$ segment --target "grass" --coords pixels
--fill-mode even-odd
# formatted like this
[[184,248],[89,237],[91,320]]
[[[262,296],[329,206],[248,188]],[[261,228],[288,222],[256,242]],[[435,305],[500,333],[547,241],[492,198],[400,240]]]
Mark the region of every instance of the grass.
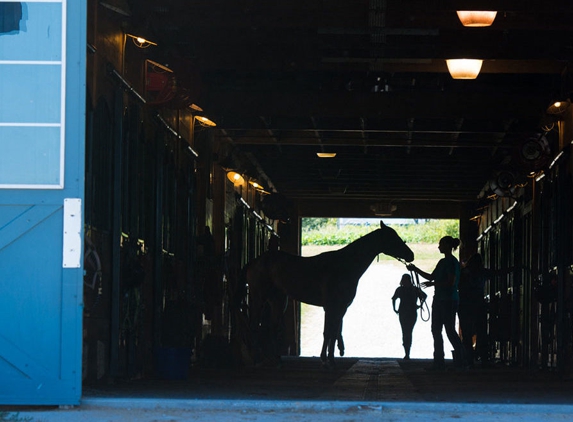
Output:
[[[442,258],[442,254],[439,252],[437,244],[417,243],[407,245],[411,248],[415,255],[415,259],[414,263],[419,267],[427,271],[432,271],[438,260]],[[317,245],[302,246],[302,256],[313,256],[328,251],[336,250],[341,248],[345,245],[329,245],[327,246]],[[373,265],[381,261],[392,261],[395,259],[381,253],[373,263]],[[400,265],[402,265],[398,261],[394,261]]]

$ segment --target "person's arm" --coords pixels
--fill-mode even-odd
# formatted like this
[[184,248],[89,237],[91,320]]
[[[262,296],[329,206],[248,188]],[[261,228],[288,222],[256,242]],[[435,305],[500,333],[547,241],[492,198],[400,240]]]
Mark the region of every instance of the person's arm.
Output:
[[426,279],[430,281],[432,281],[434,278],[433,274],[429,273],[426,272],[420,269],[416,266],[413,264],[408,264],[407,267],[408,270],[413,271],[420,275]]
[[428,280],[428,281],[421,283],[421,286],[425,288],[429,287],[434,286],[434,277],[433,273],[428,273],[420,269],[413,264],[407,264],[407,269],[415,272],[423,277]]
[[427,298],[427,294],[421,290],[422,289],[417,288],[419,301],[420,301],[420,305],[417,308],[422,307]]
[[398,292],[398,288],[395,292],[393,297],[392,298],[392,305],[394,312],[398,314],[398,310],[396,310],[396,299],[399,297]]

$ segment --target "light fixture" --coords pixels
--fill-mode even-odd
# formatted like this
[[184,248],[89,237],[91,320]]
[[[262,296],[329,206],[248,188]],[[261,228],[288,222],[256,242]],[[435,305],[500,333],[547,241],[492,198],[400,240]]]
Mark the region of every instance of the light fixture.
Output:
[[566,110],[568,109],[571,104],[571,102],[568,98],[567,100],[553,102],[546,110],[547,114],[558,115],[562,113]]
[[476,79],[481,69],[482,64],[483,60],[477,59],[447,59],[446,62],[449,72],[453,79]]
[[458,18],[464,26],[469,27],[486,27],[491,25],[495,19],[497,11],[457,11]]
[[229,171],[228,173],[227,171],[227,176],[228,180],[232,182],[235,186],[239,185],[243,185],[245,181],[242,175],[234,171]]
[[208,127],[215,127],[216,125],[216,123],[208,118],[204,116],[197,116],[199,115],[195,116],[195,119],[200,125]]
[[250,179],[249,182],[250,185],[258,192],[262,194],[267,194],[270,192],[265,191],[264,187],[254,179]]
[[255,180],[249,180],[249,184],[250,184],[256,189],[264,189],[262,185],[261,185]]
[[393,212],[397,210],[397,206],[396,205],[391,203],[391,202],[382,201],[371,205],[370,208],[373,212],[375,216],[384,217],[388,217],[392,216]]
[[318,152],[316,153],[319,158],[332,158],[336,157],[337,153],[331,152]]
[[151,41],[146,39],[146,38],[127,33],[126,36],[132,39],[133,42],[137,47],[142,48],[147,48],[150,46],[157,46],[157,43]]

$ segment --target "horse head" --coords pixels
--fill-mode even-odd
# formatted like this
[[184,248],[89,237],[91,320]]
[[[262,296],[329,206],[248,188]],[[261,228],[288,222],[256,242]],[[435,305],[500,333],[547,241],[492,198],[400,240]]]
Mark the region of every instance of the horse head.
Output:
[[393,257],[402,259],[408,262],[412,262],[414,259],[414,254],[413,252],[400,237],[395,230],[387,226],[381,220],[380,224],[380,228],[382,235],[383,240],[382,243],[382,253]]

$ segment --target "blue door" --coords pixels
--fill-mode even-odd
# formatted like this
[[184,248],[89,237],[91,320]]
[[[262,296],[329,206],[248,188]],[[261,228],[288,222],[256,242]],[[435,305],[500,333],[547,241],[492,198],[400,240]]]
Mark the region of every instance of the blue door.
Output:
[[78,404],[81,396],[82,296],[83,274],[82,267],[84,178],[86,13],[85,0],[37,0],[22,2],[0,0],[0,404]]

